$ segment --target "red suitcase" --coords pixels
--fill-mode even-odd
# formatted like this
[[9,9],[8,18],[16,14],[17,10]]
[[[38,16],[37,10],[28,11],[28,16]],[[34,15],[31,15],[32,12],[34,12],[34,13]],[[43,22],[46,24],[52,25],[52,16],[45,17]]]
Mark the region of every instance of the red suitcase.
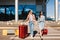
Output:
[[47,35],[48,31],[47,29],[43,29],[42,31],[42,35]]
[[27,36],[28,32],[28,26],[26,25],[19,25],[19,38],[25,38]]

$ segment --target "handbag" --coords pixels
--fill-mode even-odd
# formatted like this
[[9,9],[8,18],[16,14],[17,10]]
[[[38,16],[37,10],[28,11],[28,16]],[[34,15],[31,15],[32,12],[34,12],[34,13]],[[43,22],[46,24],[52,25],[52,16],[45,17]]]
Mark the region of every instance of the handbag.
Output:
[[42,29],[42,35],[47,35],[48,33],[48,29]]

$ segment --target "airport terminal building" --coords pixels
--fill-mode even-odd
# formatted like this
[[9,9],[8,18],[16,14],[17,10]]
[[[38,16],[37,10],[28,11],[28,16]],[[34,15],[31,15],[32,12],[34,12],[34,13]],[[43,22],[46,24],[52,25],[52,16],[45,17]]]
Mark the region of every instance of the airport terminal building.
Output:
[[[46,14],[47,10],[46,12],[46,6],[48,2],[48,0],[0,0],[0,16],[1,14],[0,19],[1,21],[5,21],[8,20],[6,21],[10,20],[14,20],[14,18],[16,22],[17,21],[20,19],[26,19],[26,18],[28,14],[28,12],[30,9],[33,10],[34,15],[35,13],[36,19],[39,15],[39,12],[42,11],[43,11],[44,16],[47,17],[47,12]],[[57,22],[58,13],[57,15],[58,11],[58,0],[55,0],[55,19]]]
[[[46,4],[47,0],[18,0],[18,7],[17,5],[18,9],[17,7],[18,11],[17,13],[19,13],[17,15],[19,16],[17,18],[20,19],[26,19],[26,18],[28,14],[28,12],[30,9],[34,11],[32,12],[36,15],[36,19],[38,16],[40,11],[44,11],[43,12],[46,18]],[[5,20],[6,19],[11,20],[16,18],[15,15],[16,11],[15,12],[16,5],[15,7],[16,3],[15,0],[0,0],[0,13],[1,17],[0,15],[1,19],[0,20]]]

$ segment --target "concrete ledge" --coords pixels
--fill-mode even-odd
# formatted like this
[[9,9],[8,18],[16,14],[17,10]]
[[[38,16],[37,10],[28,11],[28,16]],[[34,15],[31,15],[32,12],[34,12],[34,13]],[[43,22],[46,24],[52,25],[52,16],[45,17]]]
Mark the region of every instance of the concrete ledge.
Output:
[[9,29],[7,30],[12,29],[15,30],[13,29],[18,29],[18,27],[0,27],[0,29]]
[[38,37],[32,37],[34,38],[29,37],[24,39],[42,39],[40,38],[45,39],[60,39],[60,37],[40,37],[42,38]]

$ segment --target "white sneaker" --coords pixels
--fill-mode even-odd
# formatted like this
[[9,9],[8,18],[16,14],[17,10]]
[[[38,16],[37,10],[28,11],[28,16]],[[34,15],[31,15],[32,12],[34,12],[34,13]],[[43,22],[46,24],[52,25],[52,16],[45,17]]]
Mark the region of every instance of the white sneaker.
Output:
[[33,37],[32,34],[31,37]]
[[33,35],[31,35],[32,40],[33,39]]
[[33,36],[31,34],[31,39],[33,39]]

